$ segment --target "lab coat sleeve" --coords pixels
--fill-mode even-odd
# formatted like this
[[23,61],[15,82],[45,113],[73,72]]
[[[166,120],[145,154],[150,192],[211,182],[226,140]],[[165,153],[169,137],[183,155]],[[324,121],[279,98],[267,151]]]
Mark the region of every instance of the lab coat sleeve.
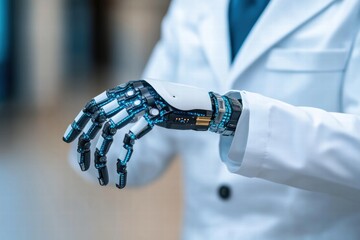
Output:
[[295,107],[282,102],[249,92],[242,92],[245,108],[234,137],[222,137],[220,144],[222,157],[231,172],[246,176],[259,178],[308,190],[328,193],[352,199],[360,199],[360,117],[352,114],[332,113],[313,108]]
[[360,38],[359,33],[353,47],[343,81],[343,98],[338,100],[342,103],[342,113],[327,112],[320,109],[293,106],[273,99],[249,92],[241,92],[244,108],[234,137],[221,137],[220,146],[221,157],[231,172],[245,176],[259,178],[307,190],[332,194],[346,198],[356,200],[360,200],[360,71]]
[[[128,164],[128,186],[137,186],[146,184],[154,180],[163,173],[176,154],[176,147],[171,134],[167,129],[163,129],[155,126],[154,129],[141,139],[137,140],[134,146],[134,152],[131,159]],[[173,27],[176,23],[178,15],[181,10],[178,5],[178,1],[173,1],[170,6],[168,11],[162,23],[161,34],[161,38],[154,49],[143,75],[144,78],[169,79],[173,79],[176,72],[176,65],[177,57],[176,46],[177,42],[176,31]],[[114,141],[108,153],[108,165],[110,185],[113,186],[118,180],[118,176],[116,172],[116,161],[123,145],[122,141],[125,135],[130,127],[119,130],[114,137]],[[97,171],[92,165],[89,170],[80,174],[89,180],[97,182]],[[77,161],[76,142],[72,147],[70,154],[70,161],[74,168],[78,171],[79,167]],[[92,146],[92,153],[94,152],[97,139],[94,139]]]

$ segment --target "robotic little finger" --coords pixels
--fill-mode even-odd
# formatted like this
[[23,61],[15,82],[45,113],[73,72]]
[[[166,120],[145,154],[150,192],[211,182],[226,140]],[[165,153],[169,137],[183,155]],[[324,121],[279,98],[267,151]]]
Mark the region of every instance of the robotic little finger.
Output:
[[242,109],[241,100],[236,99],[210,92],[194,87],[156,80],[139,80],[129,82],[106,91],[90,101],[78,115],[73,122],[67,129],[62,140],[69,143],[74,140],[83,132],[78,140],[78,160],[81,170],[86,171],[90,165],[90,148],[91,142],[102,128],[102,133],[96,147],[94,158],[95,167],[98,171],[98,178],[100,185],[106,185],[109,180],[107,166],[107,154],[113,141],[113,137],[117,131],[131,122],[136,121],[124,137],[122,150],[117,161],[117,171],[119,175],[118,188],[125,188],[127,172],[126,167],[131,157],[135,141],[149,132],[155,125],[166,128],[175,129],[204,131],[208,130],[225,135],[233,135]]

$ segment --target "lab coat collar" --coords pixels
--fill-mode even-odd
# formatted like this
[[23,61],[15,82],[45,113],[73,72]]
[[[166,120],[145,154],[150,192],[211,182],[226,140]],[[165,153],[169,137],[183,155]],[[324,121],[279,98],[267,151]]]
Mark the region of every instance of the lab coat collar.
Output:
[[213,1],[210,12],[199,24],[199,32],[205,53],[209,62],[217,77],[222,84],[226,81],[227,88],[231,88],[234,82],[262,55],[274,45],[318,14],[336,0],[303,0],[299,1],[293,0],[271,0],[269,4],[262,15],[254,26],[235,59],[230,67],[230,51],[228,23],[228,0],[224,1]]

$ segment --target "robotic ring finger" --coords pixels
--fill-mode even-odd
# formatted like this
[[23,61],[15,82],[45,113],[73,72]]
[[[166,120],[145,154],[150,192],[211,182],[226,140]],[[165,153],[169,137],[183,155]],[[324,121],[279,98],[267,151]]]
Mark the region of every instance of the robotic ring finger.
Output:
[[89,101],[66,130],[63,140],[68,143],[73,142],[78,136],[78,161],[82,171],[88,170],[90,163],[90,150],[91,142],[102,128],[101,136],[96,146],[94,157],[95,167],[98,171],[98,178],[100,185],[106,185],[109,181],[107,166],[107,154],[113,141],[113,137],[119,129],[131,122],[136,122],[124,136],[123,147],[117,162],[117,171],[119,175],[118,188],[124,188],[126,184],[127,173],[126,166],[131,157],[135,141],[145,135],[156,125],[164,128],[203,131],[207,130],[228,136],[233,135],[242,110],[241,100],[236,99],[194,87],[156,80],[137,80],[120,85],[106,91]]

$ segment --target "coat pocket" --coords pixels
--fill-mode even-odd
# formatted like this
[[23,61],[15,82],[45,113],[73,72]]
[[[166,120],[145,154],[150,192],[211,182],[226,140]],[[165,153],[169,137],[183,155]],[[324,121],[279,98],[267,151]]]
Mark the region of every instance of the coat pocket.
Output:
[[350,52],[346,49],[328,49],[322,50],[300,49],[292,49],[274,48],[269,54],[268,59],[266,63],[266,67],[268,70],[275,71],[303,72],[335,72],[342,71],[346,68],[347,60]]

